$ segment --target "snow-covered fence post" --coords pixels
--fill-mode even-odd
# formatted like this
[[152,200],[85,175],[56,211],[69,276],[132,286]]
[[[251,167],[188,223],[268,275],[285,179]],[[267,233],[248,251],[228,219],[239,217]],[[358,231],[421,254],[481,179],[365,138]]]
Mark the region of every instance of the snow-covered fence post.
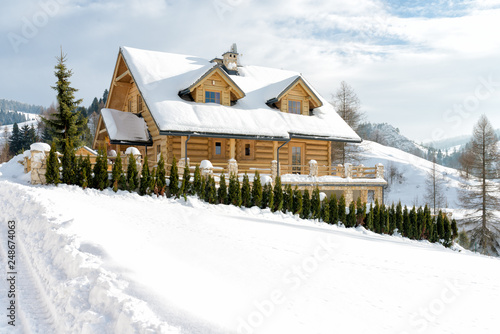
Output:
[[317,177],[318,175],[318,164],[316,160],[310,160],[309,163],[309,176],[313,177]]
[[278,174],[278,167],[277,160],[272,160],[271,163],[271,175],[273,180],[275,179]]
[[213,174],[213,167],[212,163],[208,160],[202,160],[200,164],[201,176],[203,177],[212,176]]
[[128,157],[132,154],[136,162],[137,168],[139,175],[141,175],[142,169],[141,153],[140,152],[137,148],[133,147],[128,147],[125,152],[125,154],[127,157],[126,161],[127,160],[128,162]]
[[376,178],[379,178],[384,179],[384,165],[380,163],[376,166]]
[[231,175],[233,174],[236,175],[238,174],[238,165],[236,160],[234,159],[229,159],[228,162],[228,174]]
[[50,145],[43,143],[35,143],[30,146],[31,159],[30,157],[31,163],[30,161],[31,167],[31,184],[45,184],[46,182],[45,176],[46,172],[46,160],[48,155],[44,152],[50,152]]
[[24,169],[24,173],[27,173],[31,171],[31,151],[29,150],[25,150],[23,154],[24,157],[23,162]]
[[352,176],[352,164],[348,163],[345,163],[344,166],[344,177],[347,178],[351,178]]

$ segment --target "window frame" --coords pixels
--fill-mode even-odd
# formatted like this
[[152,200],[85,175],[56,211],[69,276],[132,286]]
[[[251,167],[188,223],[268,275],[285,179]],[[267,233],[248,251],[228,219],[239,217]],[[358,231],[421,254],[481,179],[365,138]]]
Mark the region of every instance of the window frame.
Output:
[[142,112],[143,110],[143,100],[140,94],[138,94],[137,97],[137,108],[138,112]]
[[[240,153],[239,155],[242,160],[255,160],[255,141],[253,140],[241,140],[240,143]],[[245,153],[246,145],[249,145],[250,153],[250,155],[246,155]]]
[[[226,139],[224,138],[210,138],[210,159],[215,160],[222,160],[226,159],[227,143]],[[216,154],[216,145],[219,141],[221,144],[221,154]]]
[[[288,113],[299,115],[302,115],[302,103],[304,103],[300,100],[294,99],[289,99],[288,102]],[[291,107],[291,104],[296,104],[295,106]],[[290,110],[295,110],[299,112],[293,112]],[[297,106],[298,104],[298,108]]]
[[[204,103],[209,103],[222,104],[222,92],[217,90],[205,90],[204,93]],[[213,93],[214,95],[213,101],[207,101],[207,94],[211,94]],[[212,96],[211,98],[209,95],[208,100],[212,100]],[[217,95],[218,97],[218,103],[217,100]]]

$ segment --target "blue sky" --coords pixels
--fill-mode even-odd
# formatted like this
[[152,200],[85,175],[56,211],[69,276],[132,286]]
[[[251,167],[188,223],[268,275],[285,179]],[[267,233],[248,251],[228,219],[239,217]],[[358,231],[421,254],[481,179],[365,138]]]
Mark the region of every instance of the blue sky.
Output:
[[473,124],[483,112],[495,126],[500,129],[500,70],[498,64],[500,53],[500,2],[491,0],[466,1],[440,0],[429,1],[355,0],[350,1],[290,0],[262,1],[238,0],[175,1],[171,0],[108,0],[100,1],[78,0],[4,1],[0,6],[0,97],[47,106],[55,100],[53,67],[61,45],[68,56],[68,66],[73,69],[72,85],[80,90],[77,95],[86,107],[109,86],[119,46],[123,45],[141,48],[194,55],[210,59],[220,55],[235,41],[242,56],[242,63],[282,68],[299,71],[328,99],[344,79],[358,94],[368,121],[391,123],[411,138],[420,141],[444,138],[471,132]]

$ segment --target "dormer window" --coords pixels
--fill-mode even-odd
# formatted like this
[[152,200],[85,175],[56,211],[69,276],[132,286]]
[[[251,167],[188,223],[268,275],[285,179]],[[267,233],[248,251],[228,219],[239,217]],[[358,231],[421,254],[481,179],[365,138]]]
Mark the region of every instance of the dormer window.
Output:
[[221,102],[220,96],[220,92],[210,91],[206,91],[205,94],[205,103],[215,103],[220,104]]
[[288,111],[289,113],[298,114],[300,115],[302,113],[301,102],[302,101],[290,100],[288,102]]

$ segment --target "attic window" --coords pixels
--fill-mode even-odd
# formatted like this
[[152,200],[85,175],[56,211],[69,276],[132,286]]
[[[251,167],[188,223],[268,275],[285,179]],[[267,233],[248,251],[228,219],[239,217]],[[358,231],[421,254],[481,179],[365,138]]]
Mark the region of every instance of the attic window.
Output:
[[289,100],[288,103],[288,111],[289,113],[298,114],[300,115],[302,113],[301,110],[301,101]]
[[220,98],[220,92],[208,91],[206,91],[205,94],[205,103],[215,103],[219,104],[221,103]]
[[137,95],[137,99],[138,111],[141,112],[142,112],[143,108],[143,104],[142,97],[139,95]]

